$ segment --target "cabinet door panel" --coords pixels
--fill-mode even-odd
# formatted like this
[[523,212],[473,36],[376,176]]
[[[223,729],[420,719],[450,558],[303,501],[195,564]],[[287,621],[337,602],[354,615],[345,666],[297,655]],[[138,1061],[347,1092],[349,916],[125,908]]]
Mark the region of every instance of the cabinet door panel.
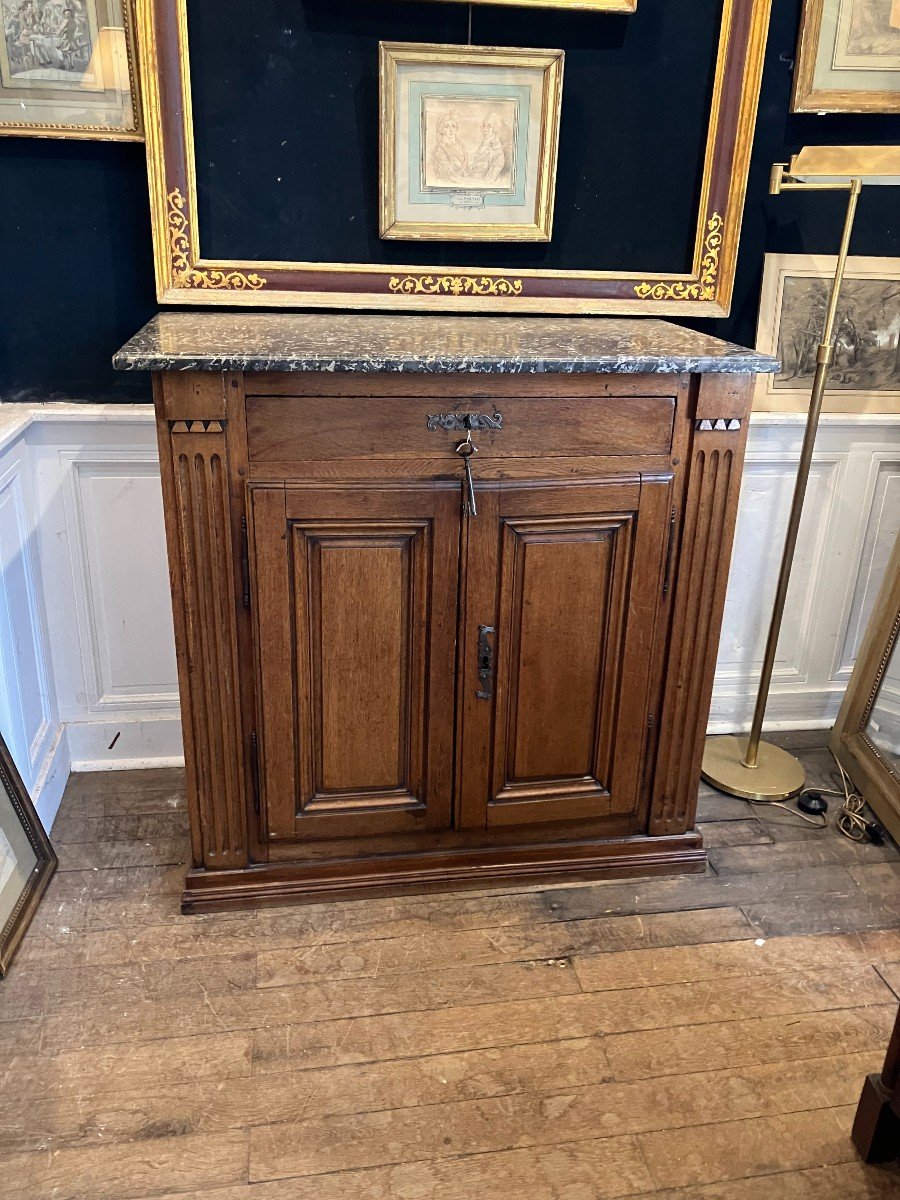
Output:
[[[666,528],[669,479],[657,483],[623,482],[498,489],[480,507],[481,517],[470,523],[462,771],[463,823],[474,826],[583,819],[633,812],[637,804],[646,724],[651,655]],[[475,684],[472,661],[473,625],[491,620],[494,628],[493,696],[486,702]]]
[[262,765],[269,838],[358,836],[450,827],[454,652],[458,559],[458,489],[433,487],[417,489],[323,488],[282,491],[280,509],[275,488],[253,490],[259,662],[262,702]]

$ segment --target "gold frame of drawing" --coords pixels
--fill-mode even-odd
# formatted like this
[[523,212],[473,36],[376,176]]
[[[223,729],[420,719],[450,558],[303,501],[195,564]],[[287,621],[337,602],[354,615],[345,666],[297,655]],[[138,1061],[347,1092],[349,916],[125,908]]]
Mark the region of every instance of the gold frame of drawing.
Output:
[[797,113],[841,112],[854,113],[900,113],[900,91],[856,89],[848,90],[815,87],[815,73],[822,31],[825,0],[804,0],[801,20],[791,105],[791,111]]
[[[789,277],[820,280],[826,288],[833,277],[838,257],[832,254],[799,254],[770,252],[765,255],[755,345],[759,351],[779,357],[784,306],[785,281]],[[870,388],[842,389],[826,384],[823,412],[830,414],[872,414],[890,415],[900,413],[900,390]],[[808,409],[812,374],[799,378],[795,387],[777,386],[778,374],[756,377],[753,411],[805,413]],[[900,258],[850,255],[846,265],[846,282],[861,280],[890,284],[900,277]]]
[[268,307],[317,307],[531,313],[665,315],[713,317],[727,315],[730,309],[771,0],[724,0],[691,268],[683,273],[657,272],[523,269],[274,261],[212,260],[202,256],[199,240],[186,0],[136,0],[157,291],[161,304]]
[[831,750],[869,806],[895,839],[900,838],[900,777],[895,768],[867,734],[867,726],[900,636],[900,537],[894,546],[872,614],[863,639],[841,708],[829,741]]
[[[381,42],[379,46],[379,79],[380,113],[379,158],[380,187],[379,226],[382,239],[476,241],[549,241],[552,233],[564,66],[564,51],[490,47]],[[540,133],[534,223],[416,222],[397,219],[397,174],[396,167],[398,66],[409,64],[425,66],[439,64],[463,68],[492,66],[542,72]]]
[[124,29],[130,88],[131,109],[134,127],[130,129],[118,129],[112,126],[100,125],[70,125],[63,122],[51,122],[47,123],[8,121],[0,120],[0,136],[23,136],[47,138],[64,138],[78,140],[142,142],[144,138],[138,50],[136,46],[136,14],[134,10],[135,0],[122,0],[122,24]]

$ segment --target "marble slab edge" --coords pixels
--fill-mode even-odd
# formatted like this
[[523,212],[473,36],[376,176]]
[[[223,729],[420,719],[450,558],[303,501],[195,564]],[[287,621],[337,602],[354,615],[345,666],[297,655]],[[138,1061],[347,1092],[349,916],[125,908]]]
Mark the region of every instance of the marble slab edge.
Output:
[[561,358],[557,359],[465,358],[418,356],[413,358],[371,357],[352,358],[225,356],[206,355],[174,356],[123,350],[112,358],[114,369],[126,371],[244,371],[277,372],[456,374],[463,373],[498,374],[669,374],[694,373],[747,374],[776,373],[780,368],[779,359],[749,351],[745,355],[692,357],[649,355],[614,355],[580,359]]

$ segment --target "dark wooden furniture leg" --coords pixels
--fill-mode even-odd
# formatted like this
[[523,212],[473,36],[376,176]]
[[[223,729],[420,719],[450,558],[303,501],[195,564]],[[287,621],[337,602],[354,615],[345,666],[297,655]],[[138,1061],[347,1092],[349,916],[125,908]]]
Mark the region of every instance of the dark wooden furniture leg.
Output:
[[886,1162],[900,1156],[900,1009],[889,1044],[883,1068],[880,1074],[871,1074],[865,1080],[852,1131],[852,1139],[862,1159],[867,1163]]

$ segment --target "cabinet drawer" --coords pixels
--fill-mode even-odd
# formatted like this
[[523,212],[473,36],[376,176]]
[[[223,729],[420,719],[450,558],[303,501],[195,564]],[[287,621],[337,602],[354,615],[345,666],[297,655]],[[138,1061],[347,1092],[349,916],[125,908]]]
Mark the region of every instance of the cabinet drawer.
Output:
[[496,401],[405,397],[247,396],[246,404],[250,461],[258,463],[365,458],[419,458],[456,460],[455,449],[466,432],[444,426],[438,418],[475,413],[503,423],[500,428],[477,428],[472,434],[483,458],[600,455],[667,455],[671,450],[675,410],[675,396],[636,395],[619,397],[498,397]]

